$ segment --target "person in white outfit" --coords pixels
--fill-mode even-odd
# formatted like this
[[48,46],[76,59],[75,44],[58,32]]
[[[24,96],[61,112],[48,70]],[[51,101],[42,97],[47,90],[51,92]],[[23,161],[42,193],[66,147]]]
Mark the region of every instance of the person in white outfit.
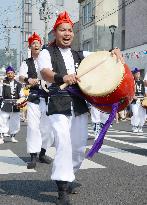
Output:
[[71,192],[71,184],[75,179],[75,172],[80,169],[81,164],[84,159],[85,155],[85,151],[88,135],[88,110],[86,102],[81,98],[77,96],[70,94],[65,90],[61,91],[57,88],[64,82],[71,85],[76,83],[80,80],[75,73],[80,63],[86,55],[86,52],[78,52],[71,49],[71,44],[74,36],[73,29],[73,24],[67,12],[66,11],[59,14],[57,19],[53,28],[55,37],[55,41],[45,49],[40,52],[38,59],[38,65],[43,79],[53,84],[49,88],[51,94],[49,101],[48,108],[48,112],[50,123],[54,132],[55,138],[56,155],[53,163],[53,167],[51,177],[52,180],[55,180],[58,188],[58,204],[63,205],[63,204],[70,205],[69,197],[68,193]]
[[30,153],[31,157],[31,161],[27,166],[28,169],[32,169],[36,167],[37,158],[37,154],[39,151],[39,158],[40,162],[50,164],[51,160],[45,155],[46,151],[46,149],[52,145],[53,143],[53,136],[51,133],[51,129],[49,129],[49,125],[48,118],[46,114],[47,108],[47,102],[48,98],[47,94],[45,90],[44,91],[40,82],[41,77],[38,73],[38,67],[37,62],[36,60],[40,52],[41,46],[41,40],[40,36],[36,33],[33,34],[33,35],[29,37],[28,42],[29,43],[29,47],[31,50],[31,58],[26,59],[21,65],[19,72],[19,78],[22,83],[25,83],[30,86],[30,93],[28,97],[27,112],[27,140],[26,138],[27,144],[27,152]]
[[[144,81],[145,91],[145,97],[147,97],[147,72],[146,72],[144,77]],[[147,118],[147,108],[146,110],[146,120]]]
[[95,107],[91,105],[90,110],[91,116],[91,120],[93,124],[93,128],[95,137],[95,139],[97,139],[98,135],[100,132],[102,128],[107,120],[109,116],[110,115],[99,110]]
[[131,118],[132,131],[136,133],[138,132],[142,133],[143,131],[143,129],[142,129],[146,119],[146,109],[142,107],[141,102],[141,101],[144,97],[145,93],[145,89],[143,80],[140,79],[140,70],[138,68],[134,68],[133,71],[134,78],[135,82],[135,95],[131,105],[131,107],[133,115]]
[[0,116],[0,144],[3,144],[4,142],[4,135],[5,137],[8,133],[8,132],[10,133],[11,141],[14,143],[19,142],[15,139],[15,135],[19,132],[20,128],[20,110],[16,105],[16,100],[18,100],[21,96],[21,88],[22,88],[21,84],[14,79],[15,75],[15,71],[13,67],[9,66],[6,69],[6,75],[7,77],[3,80],[2,93],[1,111]]

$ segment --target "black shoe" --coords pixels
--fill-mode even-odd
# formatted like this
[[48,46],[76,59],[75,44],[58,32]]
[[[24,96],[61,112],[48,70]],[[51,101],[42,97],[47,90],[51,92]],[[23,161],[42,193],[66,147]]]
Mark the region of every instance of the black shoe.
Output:
[[27,169],[34,169],[36,166],[37,157],[37,153],[32,153],[30,154],[31,156],[31,162],[29,164],[28,162]]
[[36,161],[31,161],[31,162],[27,164],[27,169],[34,169],[36,166]]
[[50,164],[52,161],[50,158],[45,155],[46,151],[47,150],[43,148],[42,147],[39,155],[39,159],[41,163],[43,163]]
[[52,161],[50,158],[45,155],[43,156],[39,155],[39,161],[42,163],[50,164]]
[[68,191],[58,191],[58,196],[59,196],[57,201],[57,205],[71,205],[69,198],[69,196],[67,192]]
[[69,198],[68,189],[68,182],[66,181],[56,181],[56,182],[58,189],[58,198],[57,205],[71,205]]
[[73,183],[71,182],[69,182],[68,185],[68,191],[67,189],[68,194],[78,194],[79,193],[77,189],[75,188],[77,187],[73,187]]

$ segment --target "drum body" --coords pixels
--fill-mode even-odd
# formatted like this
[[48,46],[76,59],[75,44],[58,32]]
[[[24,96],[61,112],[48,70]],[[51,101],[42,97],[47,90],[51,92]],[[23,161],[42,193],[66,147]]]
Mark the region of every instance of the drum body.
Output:
[[[116,57],[111,57],[109,52],[105,51],[99,51],[101,52],[97,52],[94,54],[90,54],[89,59],[85,59],[81,62],[84,64],[80,64],[79,69],[79,75],[81,75],[81,81],[79,84],[79,86],[83,94],[83,95],[88,102],[92,104],[100,110],[105,112],[110,113],[112,109],[112,104],[119,102],[119,110],[117,111],[120,111],[127,107],[131,102],[133,98],[135,90],[134,79],[132,74],[129,68],[126,64],[124,65],[117,61]],[[94,59],[95,60],[91,60],[92,66],[91,65],[92,70],[88,69],[88,70],[87,74],[82,75],[84,65],[90,63],[90,59]],[[83,61],[85,60],[86,62]],[[89,77],[89,82],[88,80]],[[87,83],[85,82],[88,81]],[[93,82],[96,81],[95,83]]]
[[22,97],[16,101],[16,104],[18,108],[24,108],[27,104],[27,98],[26,97]]

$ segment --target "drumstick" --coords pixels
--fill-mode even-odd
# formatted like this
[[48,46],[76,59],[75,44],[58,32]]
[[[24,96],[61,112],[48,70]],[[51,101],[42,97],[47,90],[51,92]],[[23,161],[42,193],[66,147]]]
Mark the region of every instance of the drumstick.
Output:
[[[91,67],[87,70],[79,75],[77,76],[80,78],[86,74],[93,70],[97,67],[99,67],[99,66],[107,61],[109,57],[106,58],[99,63]],[[60,88],[62,90],[66,88],[69,84],[65,83],[61,85]]]

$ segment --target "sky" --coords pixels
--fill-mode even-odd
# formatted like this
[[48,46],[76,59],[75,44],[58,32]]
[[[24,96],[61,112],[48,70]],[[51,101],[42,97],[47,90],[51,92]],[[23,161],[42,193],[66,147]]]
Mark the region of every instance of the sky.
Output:
[[[20,5],[20,1],[16,0],[0,0],[0,19],[0,48],[5,48],[7,45],[7,29],[4,28],[4,26],[8,27],[19,26],[20,24],[20,18],[18,18],[19,10],[17,9]],[[10,34],[10,47],[13,48],[17,48],[18,45],[17,40],[18,39],[17,36],[19,35],[18,30],[19,29],[11,29]],[[20,30],[19,31],[20,33]]]

